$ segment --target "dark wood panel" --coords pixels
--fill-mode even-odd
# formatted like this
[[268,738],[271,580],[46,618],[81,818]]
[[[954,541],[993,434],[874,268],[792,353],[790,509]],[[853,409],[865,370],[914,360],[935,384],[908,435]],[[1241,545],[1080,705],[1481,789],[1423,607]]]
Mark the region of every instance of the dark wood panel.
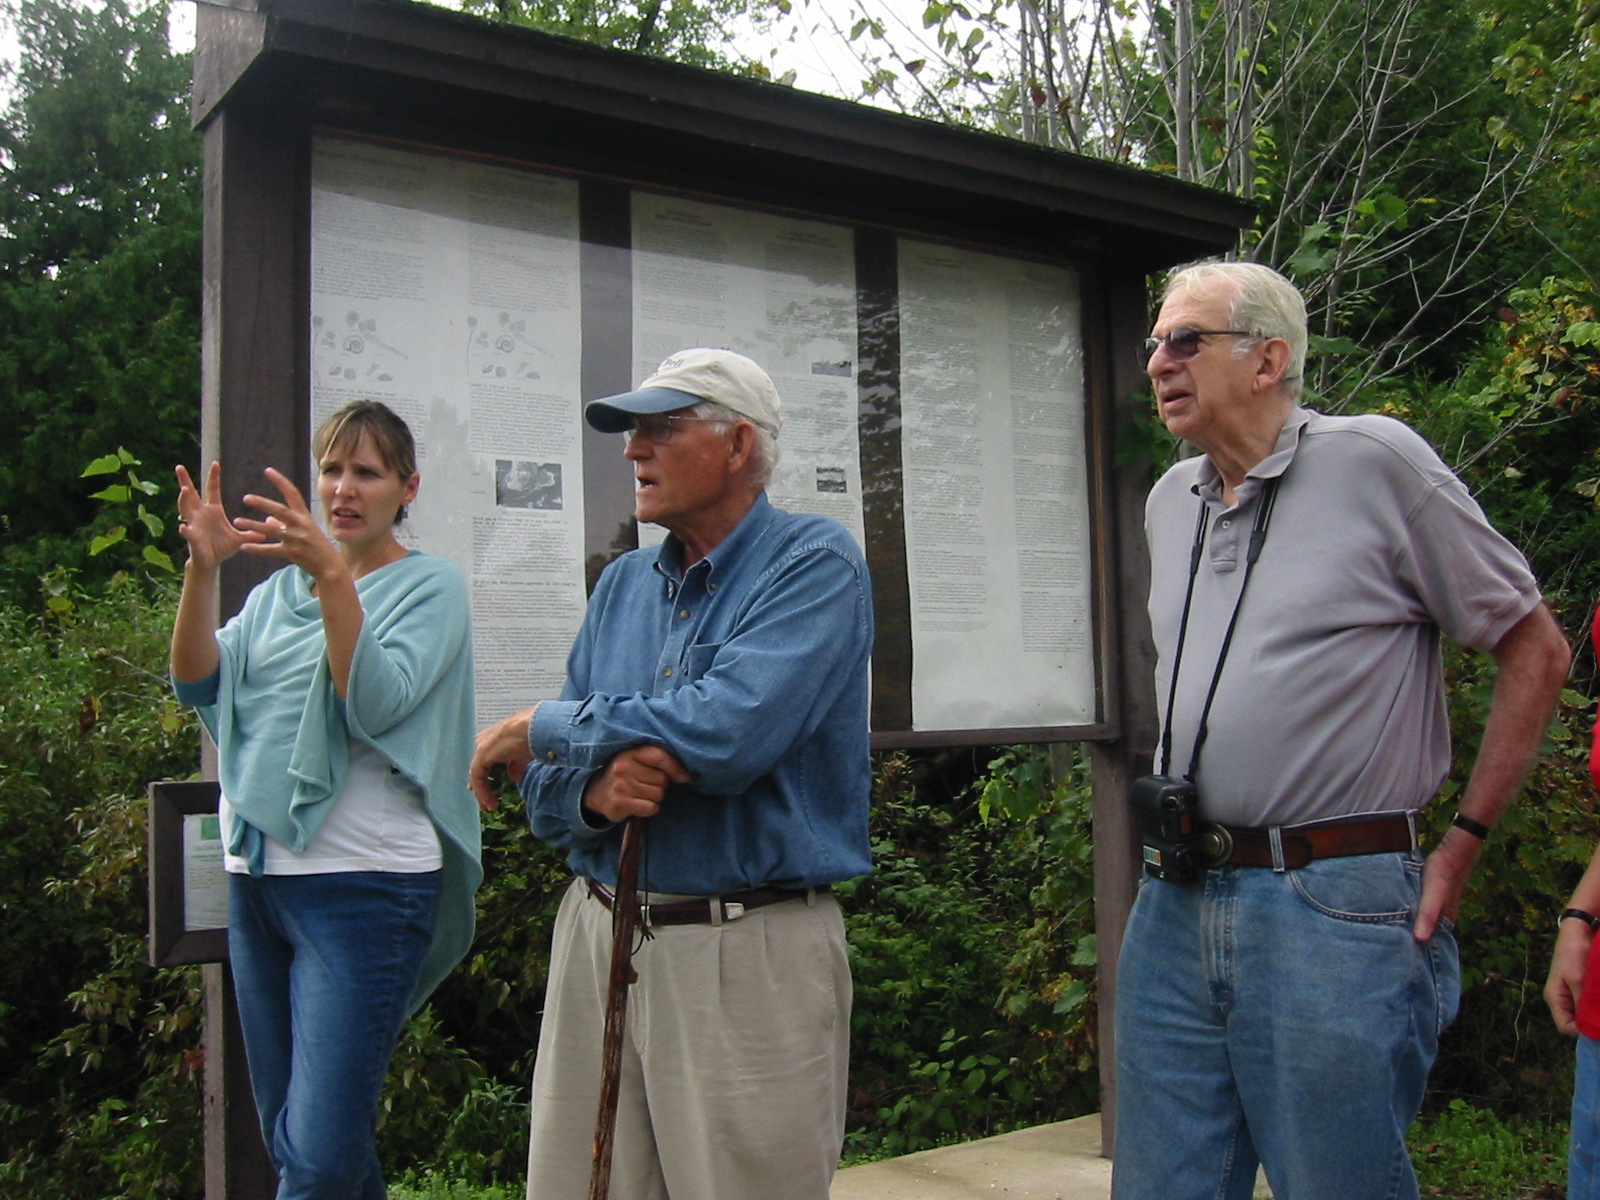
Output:
[[[631,197],[629,188],[609,181],[587,179],[580,182],[580,213],[582,310],[581,393],[578,403],[624,392],[633,388],[632,331]],[[622,438],[593,429],[582,423],[586,536],[586,585],[592,591],[601,569],[615,557],[637,546],[637,528],[633,520],[633,479],[631,466],[622,456]]]
[[[202,342],[202,448],[223,463],[223,498],[231,514],[244,511],[239,499],[247,492],[275,494],[261,473],[269,465],[281,470],[303,489],[309,484],[307,465],[308,257],[308,143],[303,124],[290,113],[237,115],[231,110],[220,113],[205,130],[205,190],[206,228],[203,278],[205,317]],[[236,613],[248,591],[279,565],[278,560],[240,555],[222,569],[221,615]]]

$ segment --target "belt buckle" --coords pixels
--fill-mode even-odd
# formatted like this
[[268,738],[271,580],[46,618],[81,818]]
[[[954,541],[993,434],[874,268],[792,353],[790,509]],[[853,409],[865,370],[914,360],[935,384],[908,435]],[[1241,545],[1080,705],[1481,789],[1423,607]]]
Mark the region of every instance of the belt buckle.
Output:
[[1207,868],[1217,868],[1227,864],[1233,854],[1234,844],[1231,832],[1222,825],[1207,823],[1202,825],[1200,840],[1200,848]]

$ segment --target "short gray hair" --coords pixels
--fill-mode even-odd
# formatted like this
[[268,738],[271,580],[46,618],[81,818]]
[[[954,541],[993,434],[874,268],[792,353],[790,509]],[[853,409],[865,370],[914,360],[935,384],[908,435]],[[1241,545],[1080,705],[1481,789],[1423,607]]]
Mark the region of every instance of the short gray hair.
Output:
[[755,432],[756,442],[751,465],[749,469],[751,480],[757,488],[765,488],[770,482],[780,454],[776,436],[762,425],[740,414],[721,404],[711,401],[701,401],[692,408],[693,415],[732,425],[741,422],[749,423]]
[[1232,291],[1228,320],[1231,329],[1244,331],[1256,339],[1282,338],[1289,344],[1290,354],[1282,381],[1291,400],[1298,400],[1302,392],[1307,346],[1307,319],[1304,298],[1294,284],[1274,269],[1255,262],[1208,260],[1181,267],[1169,279],[1163,294],[1164,301],[1181,287],[1189,295],[1207,295],[1222,287]]

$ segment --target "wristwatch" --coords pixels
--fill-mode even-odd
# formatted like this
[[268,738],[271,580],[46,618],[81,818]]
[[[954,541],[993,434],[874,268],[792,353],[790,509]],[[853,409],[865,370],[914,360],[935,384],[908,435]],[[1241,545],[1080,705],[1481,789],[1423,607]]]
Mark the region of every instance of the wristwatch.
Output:
[[1581,909],[1569,907],[1563,911],[1558,919],[1558,926],[1568,919],[1577,919],[1582,921],[1590,927],[1591,931],[1600,931],[1600,917]]

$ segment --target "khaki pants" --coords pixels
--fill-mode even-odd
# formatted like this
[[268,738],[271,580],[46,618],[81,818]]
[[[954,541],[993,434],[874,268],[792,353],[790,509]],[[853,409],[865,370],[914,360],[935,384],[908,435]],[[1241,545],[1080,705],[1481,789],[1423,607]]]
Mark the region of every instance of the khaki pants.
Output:
[[[843,1139],[851,990],[842,919],[831,894],[760,908],[717,928],[708,924],[661,928],[633,957],[639,982],[630,990],[610,1200],[826,1200]],[[585,1200],[589,1187],[611,943],[611,915],[578,879],[564,898],[556,923],[544,1015],[534,1073],[527,1197],[531,1200]]]

